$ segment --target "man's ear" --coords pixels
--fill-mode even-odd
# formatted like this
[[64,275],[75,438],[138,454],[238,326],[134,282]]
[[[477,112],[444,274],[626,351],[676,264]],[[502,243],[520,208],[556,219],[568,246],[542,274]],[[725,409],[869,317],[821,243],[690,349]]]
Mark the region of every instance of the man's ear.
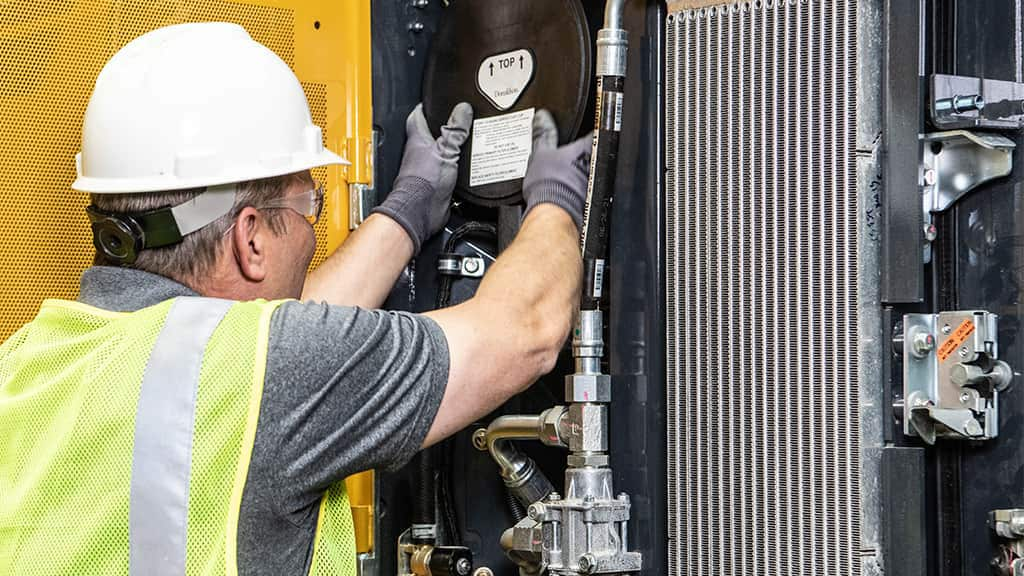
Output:
[[251,282],[262,282],[267,276],[267,256],[266,251],[271,231],[259,210],[252,207],[245,207],[237,216],[231,233],[232,237],[232,250],[241,275]]

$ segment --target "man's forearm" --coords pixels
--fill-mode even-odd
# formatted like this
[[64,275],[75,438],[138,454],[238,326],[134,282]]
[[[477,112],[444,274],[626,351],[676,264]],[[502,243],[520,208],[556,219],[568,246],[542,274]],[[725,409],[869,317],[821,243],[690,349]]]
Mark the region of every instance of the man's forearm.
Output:
[[413,244],[405,230],[391,218],[375,213],[365,220],[346,240],[342,245],[315,270],[308,275],[302,296],[304,300],[322,301],[334,305],[360,306],[366,308],[378,308],[382,305],[402,270],[413,255]]
[[480,298],[508,305],[521,305],[523,314],[534,314],[543,322],[560,318],[577,305],[581,271],[581,260],[578,239],[578,229],[565,211],[551,204],[541,204],[528,215],[515,240],[488,271],[477,293]]
[[475,296],[468,301],[453,307],[428,313],[443,329],[449,344],[450,366],[448,383],[441,406],[425,441],[429,445],[451,434],[491,411],[514,394],[524,389],[538,377],[551,370],[568,333],[577,302],[582,271],[577,228],[568,214],[556,206],[544,204],[531,211],[514,241],[489,270]]

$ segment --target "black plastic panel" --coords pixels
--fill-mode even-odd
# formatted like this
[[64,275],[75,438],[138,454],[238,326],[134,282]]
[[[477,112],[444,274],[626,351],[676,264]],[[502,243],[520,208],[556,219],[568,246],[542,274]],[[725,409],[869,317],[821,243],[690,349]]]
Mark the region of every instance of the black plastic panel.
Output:
[[[1024,340],[1020,336],[1020,324],[1024,309],[1021,300],[1021,287],[1024,283],[1024,175],[1021,169],[1024,141],[1019,133],[1004,133],[1015,140],[1014,169],[1010,176],[978,188],[958,203],[947,219],[954,232],[952,243],[955,251],[945,275],[956,280],[947,290],[958,309],[984,309],[999,314],[999,355],[1018,373],[1024,370]],[[996,538],[986,522],[987,512],[999,508],[1024,507],[1024,385],[1018,376],[1012,389],[1000,397],[1000,433],[998,439],[984,444],[963,443],[959,456],[962,574],[982,574],[990,572],[989,562],[996,553]],[[1021,19],[1017,0],[955,0],[955,38],[935,38],[951,52],[956,74],[1019,82],[1021,39],[1017,32]]]

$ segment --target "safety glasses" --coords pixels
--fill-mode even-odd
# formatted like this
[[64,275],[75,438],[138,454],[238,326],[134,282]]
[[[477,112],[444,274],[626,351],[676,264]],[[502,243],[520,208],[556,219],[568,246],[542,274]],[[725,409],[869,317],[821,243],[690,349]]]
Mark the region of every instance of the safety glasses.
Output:
[[324,204],[324,186],[315,182],[315,187],[309,191],[284,197],[284,198],[258,206],[259,209],[269,209],[288,208],[302,215],[311,225],[315,225],[319,220],[321,216]]

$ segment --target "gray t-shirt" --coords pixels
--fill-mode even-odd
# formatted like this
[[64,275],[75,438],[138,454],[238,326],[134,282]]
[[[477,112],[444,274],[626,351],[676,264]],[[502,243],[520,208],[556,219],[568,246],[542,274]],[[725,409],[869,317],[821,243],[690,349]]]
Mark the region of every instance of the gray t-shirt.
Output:
[[[420,315],[288,301],[277,309],[271,319],[266,376],[254,446],[239,519],[238,564],[239,575],[308,574],[320,498],[329,485],[363,469],[400,467],[418,451],[436,414],[447,383],[449,362],[447,341],[438,324]],[[196,296],[192,290],[167,278],[131,269],[98,266],[86,270],[81,279],[80,302],[112,311],[135,311],[178,296]]]

